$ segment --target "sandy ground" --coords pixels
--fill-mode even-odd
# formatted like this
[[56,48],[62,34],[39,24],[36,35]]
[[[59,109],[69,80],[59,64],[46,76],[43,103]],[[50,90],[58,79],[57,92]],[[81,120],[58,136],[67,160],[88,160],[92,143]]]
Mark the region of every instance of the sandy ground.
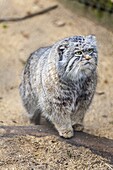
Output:
[[[99,54],[98,75],[98,85],[94,99],[90,108],[86,115],[84,122],[85,126],[85,131],[92,134],[113,139],[113,33],[101,26],[86,18],[73,13],[66,9],[60,4],[54,0],[27,0],[27,2],[22,0],[9,0],[11,1],[2,0],[0,3],[0,18],[7,17],[12,17],[23,16],[29,13],[36,12],[58,3],[58,8],[50,12],[24,21],[8,23],[1,23],[0,26],[0,125],[30,125],[20,99],[18,88],[20,81],[20,76],[25,62],[30,53],[40,47],[52,44],[56,41],[65,37],[76,35],[80,35],[95,34],[97,37]],[[55,170],[59,169],[63,170],[66,169],[70,170],[79,169],[86,169],[104,170],[111,168],[107,161],[97,155],[95,155],[89,150],[82,147],[78,148],[58,141],[57,137],[46,137],[39,139],[33,137],[28,136],[24,137],[16,137],[12,139],[4,139],[0,141],[1,146],[0,155],[0,169],[9,169],[13,170],[28,169],[44,169]]]

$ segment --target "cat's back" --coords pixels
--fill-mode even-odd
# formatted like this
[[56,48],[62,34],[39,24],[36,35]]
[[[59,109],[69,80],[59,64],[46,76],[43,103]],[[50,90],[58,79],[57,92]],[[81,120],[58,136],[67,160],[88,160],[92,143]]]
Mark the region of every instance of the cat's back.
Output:
[[51,47],[43,47],[45,48],[41,48],[32,53],[29,58],[28,58],[24,69],[22,75],[20,87],[20,93],[22,97],[23,98],[27,98],[31,93],[32,97],[36,92],[36,86],[40,85],[41,78],[41,74],[43,67],[43,66],[45,63],[48,56],[48,54],[50,50]]
[[25,74],[30,71],[31,74],[36,71],[36,66],[39,70],[41,62],[43,64],[44,63],[46,58],[47,58],[48,54],[48,52],[51,47],[42,47],[44,48],[40,48],[31,54],[26,63],[25,69],[24,70],[24,74]]

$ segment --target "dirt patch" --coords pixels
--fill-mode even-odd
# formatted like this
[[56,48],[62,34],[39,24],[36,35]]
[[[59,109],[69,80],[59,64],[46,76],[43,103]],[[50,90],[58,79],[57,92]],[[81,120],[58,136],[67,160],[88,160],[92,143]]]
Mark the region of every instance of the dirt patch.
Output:
[[[98,42],[99,55],[98,74],[99,74],[98,81],[98,85],[92,105],[86,115],[84,123],[85,125],[85,131],[94,135],[102,136],[113,139],[113,78],[112,74],[113,70],[113,46],[112,48],[113,40],[113,33],[101,26],[94,23],[90,20],[71,12],[63,7],[63,6],[54,0],[41,0],[43,1],[35,0],[28,0],[27,3],[22,0],[13,0],[9,1],[0,1],[0,18],[7,17],[20,17],[33,12],[39,11],[52,5],[58,4],[58,8],[52,11],[25,21],[8,23],[0,23],[0,98],[0,125],[30,125],[29,121],[27,120],[25,111],[22,105],[18,90],[18,88],[20,81],[20,75],[26,60],[30,53],[42,46],[46,46],[52,44],[62,38],[74,35],[92,34],[96,34]],[[0,169],[48,169],[85,169],[110,169],[109,166],[104,159],[99,156],[93,154],[90,150],[83,148],[78,148],[65,144],[66,143],[61,144],[56,137],[51,137],[39,139],[27,136],[27,137],[1,139],[0,161],[1,160]],[[39,144],[39,148],[35,146]],[[48,148],[47,154],[46,152],[46,148]],[[35,165],[36,162],[40,164]],[[35,164],[33,162],[35,158]],[[69,155],[67,153],[69,150]]]
[[83,169],[92,169],[96,170],[97,169],[109,169],[108,164],[105,159],[101,158],[101,157],[91,153],[91,151],[82,147],[77,147],[67,144],[64,141],[63,143],[58,140],[57,137],[42,137],[41,139],[29,136],[25,136],[27,137],[14,137],[12,141],[12,139],[4,139],[4,140],[0,142],[2,146],[0,150],[2,156],[0,160],[0,164],[3,168],[2,169],[23,169],[23,170],[32,169],[55,170],[59,170],[58,169],[62,170],[66,169],[71,170],[78,169],[76,170]]

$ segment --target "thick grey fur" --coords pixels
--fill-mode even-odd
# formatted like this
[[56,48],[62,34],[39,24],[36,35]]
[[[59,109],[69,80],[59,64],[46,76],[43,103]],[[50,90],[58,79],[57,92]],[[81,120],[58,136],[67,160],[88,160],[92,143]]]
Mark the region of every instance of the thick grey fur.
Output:
[[92,35],[87,36],[75,36],[67,38],[57,42],[53,45],[45,48],[41,48],[31,54],[26,63],[25,68],[22,75],[22,81],[20,85],[20,92],[23,102],[23,104],[29,114],[30,120],[36,124],[39,124],[40,120],[40,116],[41,114],[51,121],[55,127],[58,131],[60,136],[67,138],[73,137],[73,129],[78,130],[83,130],[83,122],[84,116],[92,100],[96,88],[97,80],[97,75],[96,71],[98,58],[97,53],[96,38]]

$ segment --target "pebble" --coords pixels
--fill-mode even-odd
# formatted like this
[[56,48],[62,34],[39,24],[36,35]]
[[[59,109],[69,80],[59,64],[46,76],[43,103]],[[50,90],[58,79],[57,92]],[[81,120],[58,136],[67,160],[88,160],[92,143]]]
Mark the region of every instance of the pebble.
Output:
[[24,57],[20,56],[19,59],[19,61],[23,64],[21,65],[25,65],[27,59]]
[[64,21],[58,20],[54,22],[56,26],[61,27],[65,26],[66,23]]

